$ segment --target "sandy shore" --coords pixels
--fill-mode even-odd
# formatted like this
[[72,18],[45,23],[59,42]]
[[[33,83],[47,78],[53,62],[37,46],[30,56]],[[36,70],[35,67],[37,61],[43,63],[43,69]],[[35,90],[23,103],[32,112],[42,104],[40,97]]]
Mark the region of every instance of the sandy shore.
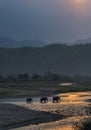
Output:
[[25,102],[16,102],[12,104],[0,104],[0,126],[1,130],[7,129],[6,130],[10,129],[13,130],[62,130],[72,130],[75,123],[82,121],[87,118],[90,118],[91,116],[89,112],[88,111],[89,107],[91,107],[91,103],[87,101],[89,100],[87,99],[91,99],[91,92],[85,92],[79,93],[69,93],[58,95],[62,97],[62,102],[60,103],[52,103],[51,100],[53,98],[49,98],[49,102],[45,104],[41,104],[40,102],[34,102],[30,104],[26,104]]

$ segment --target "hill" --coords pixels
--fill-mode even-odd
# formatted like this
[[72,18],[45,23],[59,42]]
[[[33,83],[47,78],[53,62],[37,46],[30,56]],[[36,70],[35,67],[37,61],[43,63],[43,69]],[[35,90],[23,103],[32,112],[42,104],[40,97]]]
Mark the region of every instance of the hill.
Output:
[[44,47],[30,47],[12,48],[0,48],[0,74],[10,75],[19,73],[23,72],[32,73],[36,73],[43,74],[49,71],[56,73],[70,75],[80,74],[81,75],[91,75],[91,44],[79,45],[75,45],[71,46],[56,44],[52,44]]
[[0,47],[8,48],[12,48],[25,47],[25,46],[28,47],[39,47],[37,46],[41,47],[46,45],[48,44],[37,39],[28,39],[20,41],[17,41],[7,37],[0,37]]
[[88,39],[83,39],[75,41],[74,44],[87,44],[91,43],[91,38],[86,38]]

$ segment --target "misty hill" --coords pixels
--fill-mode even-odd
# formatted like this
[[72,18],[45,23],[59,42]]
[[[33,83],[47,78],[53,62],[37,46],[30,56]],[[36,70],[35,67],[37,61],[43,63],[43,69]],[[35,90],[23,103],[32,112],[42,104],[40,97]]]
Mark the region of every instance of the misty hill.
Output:
[[70,42],[66,42],[60,41],[62,42],[57,42],[49,43],[43,42],[37,39],[27,39],[19,41],[11,39],[12,38],[4,37],[0,37],[0,47],[7,48],[12,48],[27,47],[42,47],[52,44],[58,44],[56,45],[61,44],[71,45],[74,44],[72,45],[83,44],[87,44],[91,43],[91,38],[81,40],[75,41],[75,42],[71,44]]
[[11,47],[12,48],[17,46],[18,42],[14,40],[7,37],[0,37],[0,47]]
[[32,73],[36,73],[43,74],[49,71],[54,72],[52,73],[57,73],[69,75],[79,74],[82,75],[91,75],[91,44],[81,45],[76,45],[72,46],[52,44],[44,47],[31,47],[13,48],[0,48],[0,74],[6,74],[10,75],[25,72]]
[[22,44],[19,46],[25,46],[30,47],[28,46],[35,47],[41,47],[46,45],[48,44],[37,39],[26,39],[28,40],[24,40],[20,42]]
[[29,47],[37,47],[37,46],[41,47],[46,45],[48,44],[37,39],[28,39],[20,41],[17,41],[7,37],[0,37],[0,47],[11,48],[26,47],[24,46]]
[[74,42],[74,44],[87,44],[91,43],[91,38],[89,38],[80,40]]

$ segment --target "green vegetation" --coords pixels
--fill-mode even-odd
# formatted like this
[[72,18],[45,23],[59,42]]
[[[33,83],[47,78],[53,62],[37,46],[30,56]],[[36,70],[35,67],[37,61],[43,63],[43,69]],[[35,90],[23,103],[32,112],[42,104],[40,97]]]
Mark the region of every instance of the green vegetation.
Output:
[[83,84],[82,83],[74,87],[75,86],[60,86],[61,81],[39,81],[41,80],[33,81],[26,81],[22,80],[24,81],[19,82],[21,81],[15,82],[17,83],[13,82],[5,82],[0,85],[0,97],[9,97],[13,96],[11,97],[24,96],[35,96],[46,95],[50,95],[48,96],[60,93],[71,92],[76,92],[87,91],[91,91],[91,85],[87,86]]
[[[28,73],[19,73],[16,77],[14,76],[3,77],[1,74],[0,78],[0,97],[19,96],[33,96],[48,95],[52,95],[60,93],[71,92],[90,91],[91,91],[91,77],[89,76],[82,76],[76,75],[72,77],[70,76],[58,75],[60,74],[55,73],[47,72],[49,73],[45,73],[45,75],[34,74],[30,76]],[[75,87],[74,85],[68,86],[63,86],[59,85],[62,83],[67,83],[67,82],[75,84]]]
[[22,81],[24,82],[19,83],[21,82],[17,83],[12,83],[8,82],[10,83],[5,82],[7,83],[2,83],[2,85],[0,85],[0,97],[4,97],[15,96],[29,96],[27,95],[35,96],[39,96],[40,94],[42,95],[44,94],[49,95],[54,94],[56,89],[58,89],[57,86],[58,88],[58,84],[57,82],[47,81],[49,82],[41,81],[30,81],[26,82]]
[[22,96],[33,95],[33,91],[31,95],[31,91],[24,89],[25,90],[21,89],[17,88],[17,89],[9,87],[5,88],[7,87],[0,87],[0,97],[13,97]]

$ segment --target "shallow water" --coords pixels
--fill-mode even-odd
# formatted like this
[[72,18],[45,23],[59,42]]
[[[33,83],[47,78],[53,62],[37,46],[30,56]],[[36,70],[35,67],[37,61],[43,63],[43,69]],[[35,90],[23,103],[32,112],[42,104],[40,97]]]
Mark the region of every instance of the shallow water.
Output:
[[89,102],[89,99],[91,99],[91,92],[72,92],[70,93],[66,93],[58,94],[58,96],[60,96],[62,100],[61,102],[57,103],[52,103],[52,97],[48,97],[49,101],[48,103],[40,103],[40,97],[34,98],[33,96],[33,103],[28,104],[24,101],[26,101],[26,97],[24,98],[12,98],[4,99],[0,99],[0,102],[15,104],[23,107],[26,108],[37,111],[42,111],[56,114],[63,115],[64,115],[65,118],[58,121],[38,124],[39,125],[34,125],[26,126],[18,128],[12,129],[15,130],[73,130],[73,123],[75,122],[79,122],[84,119],[91,115],[87,115],[86,110],[85,108],[91,105],[91,102]]
[[[60,94],[57,95],[61,97],[61,104],[64,103],[78,103],[87,102],[90,98],[91,100],[91,92],[72,92],[68,93],[64,93]],[[14,98],[4,98],[0,99],[0,103],[4,103],[2,102],[7,103],[12,103],[17,104],[21,103],[22,104],[26,102],[27,97],[22,97],[16,98],[18,97]],[[40,97],[32,97],[34,103],[36,103],[40,102]],[[52,99],[53,95],[52,97],[48,97],[48,100],[50,104],[52,101]]]

